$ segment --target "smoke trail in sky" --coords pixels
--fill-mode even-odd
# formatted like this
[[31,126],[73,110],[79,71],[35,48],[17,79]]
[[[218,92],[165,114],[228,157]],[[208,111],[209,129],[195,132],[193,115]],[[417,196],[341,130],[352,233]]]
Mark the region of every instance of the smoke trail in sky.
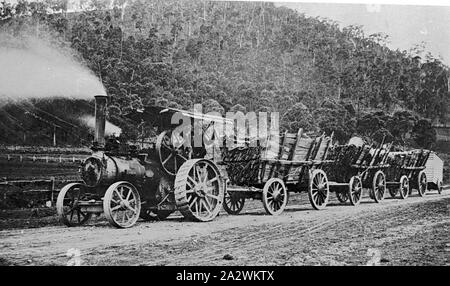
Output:
[[0,34],[0,102],[15,100],[21,100],[35,98],[40,98],[63,97],[81,99],[92,99],[95,94],[106,94],[104,87],[98,78],[86,67],[78,61],[69,53],[65,50],[56,47],[44,39],[33,36],[12,36],[4,32]]

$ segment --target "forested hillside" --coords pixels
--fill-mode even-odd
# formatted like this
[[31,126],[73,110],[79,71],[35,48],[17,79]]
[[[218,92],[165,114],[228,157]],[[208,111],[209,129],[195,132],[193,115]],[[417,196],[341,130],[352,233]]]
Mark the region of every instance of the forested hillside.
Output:
[[[394,51],[386,47],[386,37],[381,34],[365,35],[362,28],[353,26],[341,29],[333,21],[307,17],[295,11],[268,3],[155,0],[122,1],[112,8],[103,1],[94,1],[82,12],[67,12],[63,2],[28,3],[20,1],[16,8],[4,3],[0,4],[0,31],[19,34],[22,30],[34,33],[52,33],[60,45],[69,44],[79,58],[100,78],[112,100],[109,110],[111,121],[122,127],[125,133],[133,137],[140,136],[133,125],[121,119],[121,115],[132,109],[151,104],[174,107],[189,108],[195,103],[203,103],[206,110],[229,111],[279,111],[283,129],[294,130],[300,127],[316,132],[334,132],[337,140],[344,141],[355,134],[380,140],[384,136],[403,145],[431,147],[436,138],[429,122],[439,120],[443,122],[448,119],[449,107],[448,68],[438,59],[429,54],[418,58],[416,52]],[[0,134],[11,134],[0,138],[0,143],[22,144],[24,139],[10,130],[13,123],[35,120],[39,127],[31,128],[28,143],[51,144],[51,140],[40,135],[51,133],[54,127],[22,112],[18,108],[7,105],[8,114],[1,113]],[[67,144],[84,144],[77,138],[70,138],[71,131],[58,141]],[[60,109],[59,117],[71,122],[74,115]],[[76,103],[79,108],[91,112],[84,104]]]

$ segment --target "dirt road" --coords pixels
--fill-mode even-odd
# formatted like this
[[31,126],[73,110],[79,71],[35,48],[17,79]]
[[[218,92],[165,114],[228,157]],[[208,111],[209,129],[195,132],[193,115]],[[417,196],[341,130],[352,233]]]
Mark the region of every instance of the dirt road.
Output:
[[445,190],[440,196],[434,191],[421,198],[415,193],[406,200],[388,198],[380,204],[373,203],[368,197],[364,198],[360,206],[341,205],[333,198],[326,210],[316,211],[310,207],[306,194],[293,195],[284,213],[275,217],[266,215],[259,200],[246,202],[243,214],[232,216],[222,213],[214,221],[207,223],[187,222],[176,213],[167,220],[160,222],[139,222],[135,227],[128,229],[116,229],[108,225],[105,219],[97,220],[83,227],[69,228],[59,225],[38,228],[5,230],[0,231],[0,264],[13,265],[65,265],[73,262],[79,250],[81,265],[365,265],[369,263],[384,265],[445,265],[450,263],[450,190]]

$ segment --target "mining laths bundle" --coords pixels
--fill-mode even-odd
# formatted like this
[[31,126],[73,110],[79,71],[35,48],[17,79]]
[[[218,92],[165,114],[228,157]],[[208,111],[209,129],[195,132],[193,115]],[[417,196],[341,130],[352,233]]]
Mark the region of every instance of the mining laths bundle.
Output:
[[346,182],[355,174],[355,169],[351,167],[354,165],[368,165],[372,159],[371,151],[371,147],[367,145],[361,146],[361,147],[353,145],[335,145],[328,152],[326,160],[334,161],[333,163],[328,165],[324,168],[329,178],[334,180]]
[[226,164],[226,168],[229,180],[230,180],[231,184],[244,185],[253,183],[258,179],[261,166],[261,161],[262,147],[248,147],[238,148],[240,147],[232,149],[225,149],[222,155],[222,159]]

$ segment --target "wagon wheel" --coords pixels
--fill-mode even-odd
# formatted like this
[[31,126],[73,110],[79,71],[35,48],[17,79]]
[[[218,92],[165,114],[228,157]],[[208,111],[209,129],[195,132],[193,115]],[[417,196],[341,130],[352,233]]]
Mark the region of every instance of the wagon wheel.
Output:
[[409,180],[407,176],[405,175],[403,175],[400,180],[400,185],[398,190],[402,199],[406,199],[409,195]]
[[229,214],[236,215],[240,213],[244,206],[245,202],[245,197],[240,194],[238,193],[240,192],[225,192],[223,206],[224,210]]
[[310,177],[309,187],[308,191],[309,197],[310,202],[314,209],[319,210],[325,208],[328,202],[329,196],[329,187],[327,177],[325,172],[319,169],[315,169],[312,173]]
[[425,194],[427,190],[427,178],[425,173],[423,170],[419,172],[417,184],[419,185],[417,187],[418,189],[419,196],[423,197]]
[[287,204],[288,197],[286,188],[283,181],[277,178],[270,178],[265,184],[263,189],[262,198],[262,202],[265,209],[268,214],[274,215],[278,215],[282,213]]
[[156,146],[160,162],[164,171],[173,176],[175,176],[181,165],[186,161],[191,158],[191,152],[190,148],[184,146],[184,137],[174,138],[177,140],[172,140],[174,139],[170,131],[164,131],[157,137]]
[[139,217],[141,207],[140,200],[140,196],[135,187],[131,183],[124,181],[120,181],[111,185],[106,191],[103,201],[103,205],[105,216],[112,225],[119,228],[127,228],[134,225]]
[[198,221],[204,222],[213,220],[218,214],[222,206],[224,198],[224,187],[220,172],[216,165],[211,161],[204,159],[192,159],[185,162],[180,168],[175,178],[175,200],[178,208],[184,217]]
[[389,193],[392,198],[395,198],[397,195],[399,191],[399,189],[395,188],[388,188]]
[[88,221],[92,214],[81,211],[79,204],[78,206],[79,201],[83,200],[85,196],[85,192],[84,185],[79,183],[70,183],[63,187],[60,191],[58,195],[56,205],[57,213],[59,217],[61,222],[69,227],[82,225]]
[[338,200],[340,203],[344,203],[349,199],[348,192],[346,191],[336,191],[336,196]]
[[372,195],[371,197],[378,203],[384,200],[386,187],[386,183],[385,176],[383,172],[384,171],[378,170],[375,174],[373,178],[372,189],[371,188]]
[[354,206],[359,205],[361,201],[362,197],[362,192],[363,190],[362,185],[362,181],[360,177],[358,176],[352,176],[349,183],[349,190],[350,196],[349,194],[350,203]]
[[437,185],[438,194],[441,194],[443,189],[443,185],[441,181],[439,181]]

